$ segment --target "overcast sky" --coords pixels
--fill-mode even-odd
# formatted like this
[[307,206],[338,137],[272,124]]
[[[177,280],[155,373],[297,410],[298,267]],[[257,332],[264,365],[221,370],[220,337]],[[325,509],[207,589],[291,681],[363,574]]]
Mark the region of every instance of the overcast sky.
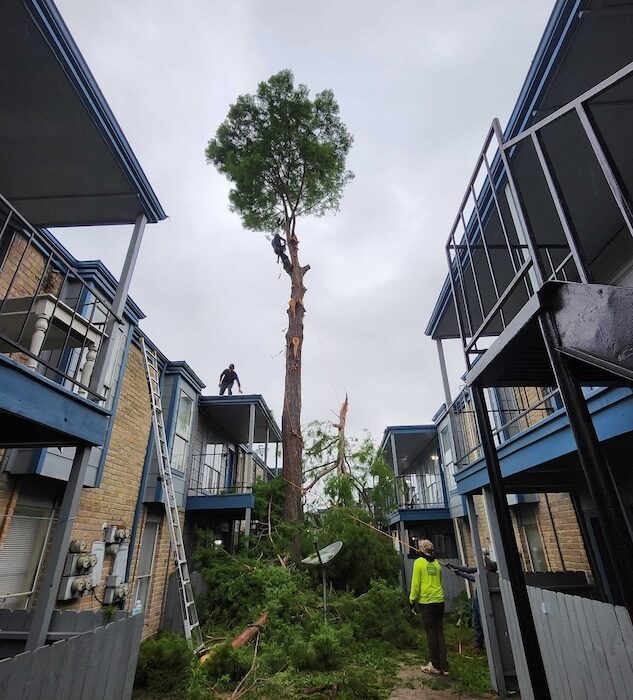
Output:
[[[428,423],[444,399],[434,343],[423,332],[446,274],[444,244],[490,122],[495,115],[506,125],[552,8],[554,0],[148,0],[57,0],[58,6],[169,217],[147,228],[130,294],[147,316],[141,326],[171,360],[185,360],[207,385],[206,393],[216,393],[219,372],[233,361],[247,393],[261,393],[280,423],[284,380],[284,337],[289,284],[264,235],[242,230],[238,217],[228,211],[228,182],[205,162],[204,149],[238,94],[254,92],[259,81],[286,67],[313,92],[333,88],[344,119],[355,140],[348,164],[357,177],[346,189],[339,214],[298,222],[301,262],[310,264],[303,362],[303,420],[331,420],[346,390],[350,397],[349,434],[360,436],[368,428],[377,440],[387,425]],[[78,259],[101,259],[118,277],[131,231],[128,227],[54,232]],[[465,368],[457,342],[447,349],[454,387]]]

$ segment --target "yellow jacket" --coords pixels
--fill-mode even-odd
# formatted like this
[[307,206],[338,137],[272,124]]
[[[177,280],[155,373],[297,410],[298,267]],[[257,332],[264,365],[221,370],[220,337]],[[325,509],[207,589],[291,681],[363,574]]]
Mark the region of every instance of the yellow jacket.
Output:
[[423,557],[419,557],[414,561],[409,601],[423,604],[444,602],[444,595],[442,581],[441,564],[436,560],[430,561]]

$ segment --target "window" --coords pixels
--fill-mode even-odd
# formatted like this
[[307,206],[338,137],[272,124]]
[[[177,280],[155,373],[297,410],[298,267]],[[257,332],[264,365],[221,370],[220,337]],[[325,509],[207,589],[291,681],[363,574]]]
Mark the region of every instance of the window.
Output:
[[521,507],[520,516],[520,521],[528,551],[532,571],[537,572],[549,571],[542,542],[537,522],[536,515],[536,508],[533,506]]
[[134,603],[135,607],[140,601],[142,611],[146,611],[151,585],[151,580],[155,550],[160,522],[160,516],[156,514],[147,513],[144,530],[142,536],[136,574],[136,590],[134,598]]
[[0,550],[0,607],[12,609],[24,609],[28,607],[42,563],[55,511],[51,508],[28,506],[18,504],[10,521],[9,530]]
[[178,409],[176,419],[176,427],[174,439],[172,447],[171,464],[172,468],[181,472],[185,471],[188,448],[192,424],[193,414],[193,399],[186,395],[184,391],[181,390],[178,405]]

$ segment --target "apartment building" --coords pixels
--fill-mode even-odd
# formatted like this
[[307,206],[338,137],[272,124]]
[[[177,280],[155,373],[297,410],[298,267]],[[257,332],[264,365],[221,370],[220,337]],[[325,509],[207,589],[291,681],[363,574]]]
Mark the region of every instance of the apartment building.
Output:
[[[52,0],[10,0],[2,7],[0,88],[6,97],[2,107],[0,182],[0,687],[47,686],[57,678],[67,698],[88,697],[93,683],[99,682],[105,697],[130,697],[140,636],[154,633],[162,625],[165,591],[174,564],[155,454],[150,399],[140,341],[143,312],[127,294],[146,225],[158,223],[167,217]],[[254,481],[271,476],[278,465],[280,431],[262,396],[217,397],[203,394],[204,384],[186,362],[169,360],[148,338],[144,340],[158,358],[165,421],[177,498],[189,548],[200,528],[212,528],[227,549],[237,546],[240,537],[250,532]],[[78,261],[48,230],[59,226],[97,226],[130,226],[128,253],[118,281],[100,261]]]
[[[632,673],[626,650],[631,632],[633,569],[623,565],[632,556],[630,449],[633,426],[630,355],[633,248],[630,92],[633,83],[632,2],[557,1],[506,129],[493,120],[449,233],[446,249],[449,273],[425,332],[436,341],[445,390],[445,409],[437,418],[450,501],[461,532],[470,534],[470,551],[482,571],[481,548],[488,536],[499,565],[499,584],[507,630],[522,698],[628,697],[624,679]],[[525,572],[545,568],[584,571],[589,586],[583,595],[554,594],[531,582]],[[451,396],[442,343],[460,340],[466,361],[465,388],[458,397]],[[489,614],[486,640],[493,683],[502,694],[507,688],[498,644],[493,638],[498,622]],[[602,659],[608,670],[599,680],[593,672]],[[479,576],[479,593],[486,599],[487,578]]]

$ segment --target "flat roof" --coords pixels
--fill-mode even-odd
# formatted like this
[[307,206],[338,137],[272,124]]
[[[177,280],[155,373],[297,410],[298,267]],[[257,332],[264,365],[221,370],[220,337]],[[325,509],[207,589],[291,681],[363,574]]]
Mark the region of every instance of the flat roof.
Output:
[[0,74],[0,93],[3,97],[0,115],[0,192],[34,226],[71,226],[133,223],[143,213],[151,224],[165,219],[166,215],[159,201],[53,1],[49,0],[3,0],[0,28],[2,67]]
[[262,395],[251,395],[199,396],[198,404],[201,411],[207,415],[223,432],[237,443],[242,444],[248,444],[249,438],[250,407],[255,406],[255,426],[254,443],[265,443],[268,434],[268,442],[281,442],[281,432]]
[[384,432],[380,448],[388,465],[394,470],[393,456],[390,445],[392,435],[395,442],[397,464],[397,473],[401,475],[406,474],[415,464],[422,455],[437,438],[437,427],[433,425],[409,425],[405,426],[388,426]]

